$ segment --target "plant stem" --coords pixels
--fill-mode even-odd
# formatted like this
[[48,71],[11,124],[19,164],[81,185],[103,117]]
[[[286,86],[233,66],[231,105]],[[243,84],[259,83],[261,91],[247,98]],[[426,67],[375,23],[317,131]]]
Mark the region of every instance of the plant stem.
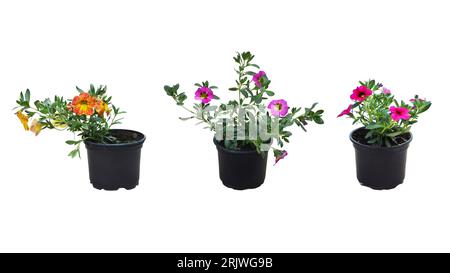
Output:
[[196,115],[197,114],[183,105],[181,107],[192,114]]

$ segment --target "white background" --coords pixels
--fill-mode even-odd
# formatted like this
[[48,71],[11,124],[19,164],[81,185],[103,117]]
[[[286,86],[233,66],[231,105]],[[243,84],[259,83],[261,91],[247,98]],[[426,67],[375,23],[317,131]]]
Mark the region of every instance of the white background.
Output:
[[[319,252],[450,251],[450,186],[448,176],[448,121],[450,42],[448,29],[450,22],[448,1],[168,1],[2,1],[0,5],[0,86],[1,94],[0,251],[46,251],[232,252]],[[288,147],[289,156],[274,167],[270,157],[266,181],[258,190],[236,191],[224,187],[218,177],[217,153],[212,142],[212,133],[177,118],[184,113],[164,94],[163,85],[179,83],[193,101],[194,82],[209,80],[220,87],[219,96],[229,98],[236,93],[227,92],[235,77],[232,58],[236,51],[251,50],[256,56],[255,61],[266,71],[279,98],[285,98],[291,106],[307,106],[316,101],[326,110],[324,126],[310,126],[307,135],[297,128]],[[66,158],[70,147],[63,142],[73,135],[46,130],[37,137],[24,131],[12,110],[19,92],[30,87],[34,100],[58,94],[70,97],[76,95],[75,85],[86,89],[90,83],[107,85],[115,103],[129,112],[122,127],[141,131],[149,137],[143,148],[140,185],[132,191],[107,192],[95,190],[89,182],[85,150],[82,160]],[[434,102],[433,106],[413,129],[414,139],[409,150],[407,176],[404,184],[391,191],[376,191],[360,186],[355,175],[354,151],[347,136],[353,128],[350,120],[336,119],[336,115],[349,104],[349,96],[359,81],[370,78],[380,80],[400,99],[408,99],[417,93]]]

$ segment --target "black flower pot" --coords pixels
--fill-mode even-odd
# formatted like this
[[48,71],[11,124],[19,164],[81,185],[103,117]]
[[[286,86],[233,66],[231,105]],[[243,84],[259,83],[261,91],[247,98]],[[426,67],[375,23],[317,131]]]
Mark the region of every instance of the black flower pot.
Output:
[[407,150],[412,139],[412,133],[405,135],[406,141],[398,145],[390,147],[386,147],[363,144],[361,140],[365,135],[367,131],[365,128],[360,128],[355,130],[349,135],[355,149],[357,177],[361,185],[369,187],[373,189],[380,190],[393,189],[403,182],[405,174],[407,154]]
[[107,144],[85,141],[85,145],[87,149],[90,181],[96,189],[113,190],[117,190],[122,187],[129,190],[134,188],[138,185],[140,172],[140,165],[141,149],[146,138],[143,134],[135,131],[127,130],[113,129],[110,134],[124,143],[116,144]]
[[220,178],[225,186],[237,190],[253,189],[262,185],[265,179],[268,152],[259,153],[255,150],[231,150],[224,147],[223,142],[217,141],[214,137],[214,143],[216,146],[218,151],[219,167]]

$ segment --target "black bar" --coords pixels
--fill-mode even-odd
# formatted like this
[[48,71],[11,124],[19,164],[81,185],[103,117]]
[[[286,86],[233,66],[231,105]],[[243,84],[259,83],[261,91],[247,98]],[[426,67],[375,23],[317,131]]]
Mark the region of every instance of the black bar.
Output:
[[32,269],[34,273],[40,270],[63,272],[67,271],[61,269],[80,270],[108,270],[128,272],[134,268],[139,272],[280,272],[320,272],[324,270],[331,272],[337,272],[341,270],[370,271],[379,270],[383,272],[387,270],[404,270],[410,268],[427,272],[434,267],[439,268],[447,268],[450,261],[450,254],[357,254],[353,253],[343,254],[305,254],[296,254],[278,253],[266,254],[249,253],[229,254],[209,253],[200,254],[174,253],[122,254],[118,253],[110,254],[91,254],[87,253],[69,254],[57,253],[35,254],[10,254],[0,254],[0,260],[2,268],[8,268],[12,266],[17,271],[27,269]]

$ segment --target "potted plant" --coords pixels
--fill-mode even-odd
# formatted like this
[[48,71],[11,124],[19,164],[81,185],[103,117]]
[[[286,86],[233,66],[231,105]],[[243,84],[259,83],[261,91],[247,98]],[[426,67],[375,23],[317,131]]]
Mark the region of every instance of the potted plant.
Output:
[[353,120],[353,124],[361,124],[364,126],[351,132],[350,139],[355,148],[357,177],[360,183],[364,186],[379,190],[394,188],[403,182],[405,175],[407,152],[410,142],[412,141],[411,126],[417,122],[419,115],[428,110],[432,103],[417,96],[407,102],[401,101],[397,101],[391,91],[373,79],[365,82],[359,82],[360,84],[352,93],[350,97],[352,103],[337,116],[339,117],[346,116]]
[[83,142],[87,149],[90,180],[93,186],[98,189],[115,190],[121,188],[132,189],[138,185],[140,169],[140,161],[141,149],[146,137],[140,132],[110,128],[121,123],[120,115],[125,113],[111,103],[111,97],[106,94],[107,86],[96,88],[91,84],[89,91],[84,91],[77,87],[79,94],[72,99],[67,100],[57,95],[52,99],[38,100],[32,103],[29,89],[22,93],[17,101],[18,106],[15,111],[25,130],[33,132],[36,136],[44,129],[51,129],[61,131],[69,131],[74,133],[75,139],[65,142],[75,148],[69,153],[70,157],[80,157],[80,146]]
[[174,99],[176,103],[188,112],[190,116],[179,118],[183,120],[196,119],[208,129],[215,132],[214,143],[218,151],[220,178],[225,186],[239,190],[257,188],[264,182],[265,178],[268,151],[272,149],[275,159],[275,163],[287,156],[287,151],[283,149],[284,143],[288,142],[292,134],[288,129],[291,125],[297,125],[306,131],[305,127],[310,120],[318,124],[323,124],[322,116],[323,110],[314,111],[316,104],[309,108],[289,107],[287,102],[283,99],[273,100],[266,106],[266,100],[276,94],[269,89],[270,83],[268,75],[252,62],[255,56],[249,52],[243,52],[234,57],[236,65],[237,80],[235,85],[228,90],[237,94],[235,99],[224,103],[212,104],[212,100],[219,100],[219,97],[215,94],[217,87],[207,81],[196,84],[195,98],[198,102],[193,104],[191,108],[186,107],[185,102],[187,95],[183,92],[179,93],[179,84],[164,87],[166,94]]

